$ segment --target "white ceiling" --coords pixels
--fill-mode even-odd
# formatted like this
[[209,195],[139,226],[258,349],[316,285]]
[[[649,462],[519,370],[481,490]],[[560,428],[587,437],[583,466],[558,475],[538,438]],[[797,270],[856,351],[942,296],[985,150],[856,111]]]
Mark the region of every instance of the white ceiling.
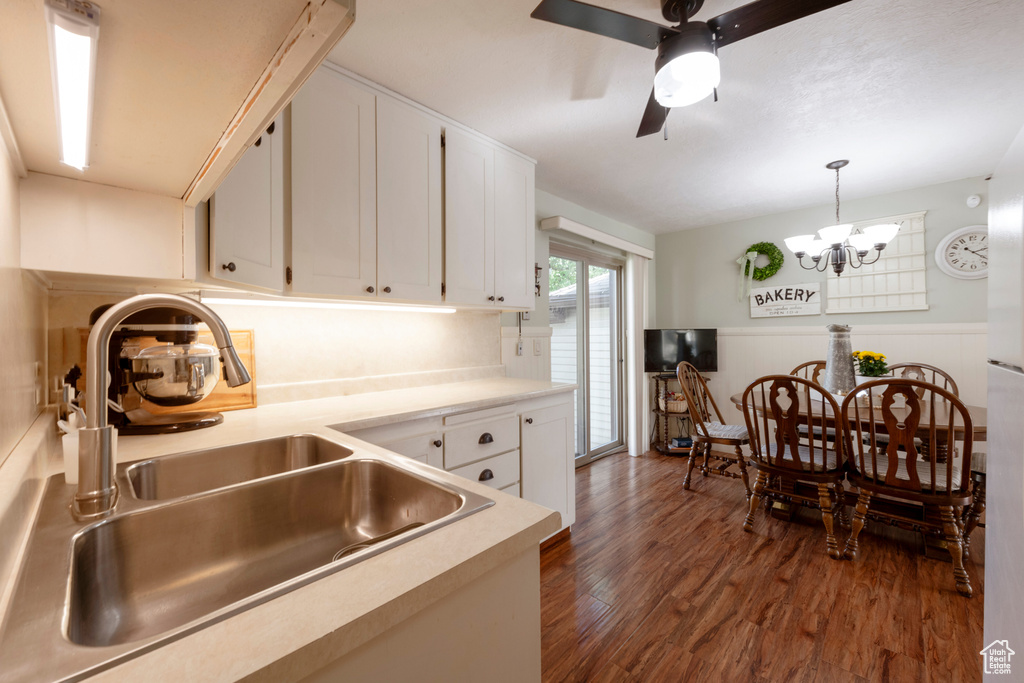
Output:
[[89,168],[83,173],[60,164],[43,0],[3,0],[3,18],[0,22],[0,91],[25,165],[29,170],[181,198],[215,147],[229,123],[299,17],[308,0],[97,0],[101,10],[96,86]]
[[[835,175],[823,165],[832,159],[849,158],[852,163],[842,173],[842,194],[846,200],[991,173],[1024,121],[1024,1],[1008,0],[858,0],[722,48],[720,99],[672,111],[668,121],[669,140],[634,137],[651,89],[655,52],[528,17],[539,0],[376,0],[360,3],[354,26],[328,59],[538,159],[537,187],[640,229],[662,233],[830,203]],[[658,0],[591,0],[595,4],[663,23]],[[707,0],[695,19],[704,20],[743,4],[746,0]]]

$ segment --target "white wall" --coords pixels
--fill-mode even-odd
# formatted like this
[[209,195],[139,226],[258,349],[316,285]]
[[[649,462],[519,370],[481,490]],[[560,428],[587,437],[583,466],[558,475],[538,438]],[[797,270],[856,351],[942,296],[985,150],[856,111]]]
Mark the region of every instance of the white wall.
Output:
[[45,400],[42,383],[45,379],[45,292],[40,283],[20,268],[20,212],[18,180],[3,143],[0,139],[0,350],[0,459],[1,464],[26,431]]
[[[853,222],[925,210],[928,311],[807,316],[752,320],[749,316],[749,302],[736,299],[739,266],[734,262],[751,244],[763,241],[776,243],[786,256],[782,269],[759,287],[821,282],[824,293],[826,275],[802,269],[783,243],[786,237],[814,232],[821,227],[834,223],[834,204],[656,236],[656,312],[657,328],[802,326],[838,323],[854,325],[881,324],[982,322],[986,320],[986,279],[971,281],[954,279],[938,270],[933,257],[934,249],[945,235],[962,226],[987,223],[987,182],[981,178],[968,179],[870,198],[842,201],[841,220]],[[964,202],[971,193],[983,196],[981,206],[970,210]]]
[[[23,541],[33,518],[47,465],[47,456],[53,439],[52,430],[31,430],[37,438],[25,437],[44,400],[45,361],[46,293],[40,283],[20,268],[20,239],[18,179],[4,142],[0,137],[0,615],[14,583],[8,579],[13,574]],[[5,110],[0,102],[0,127]]]
[[[548,327],[548,264],[551,233],[539,229],[540,221],[551,216],[562,216],[611,235],[650,249],[655,248],[655,236],[640,229],[617,221],[538,189],[536,193],[535,207],[537,219],[535,247],[535,261],[544,269],[541,275],[541,295],[536,300],[536,309],[531,315],[531,319],[523,323],[523,327]],[[506,326],[516,326],[516,314],[509,313],[502,316],[502,324]],[[652,267],[650,281],[650,286],[654,284]],[[654,299],[652,295],[651,299],[652,307]]]

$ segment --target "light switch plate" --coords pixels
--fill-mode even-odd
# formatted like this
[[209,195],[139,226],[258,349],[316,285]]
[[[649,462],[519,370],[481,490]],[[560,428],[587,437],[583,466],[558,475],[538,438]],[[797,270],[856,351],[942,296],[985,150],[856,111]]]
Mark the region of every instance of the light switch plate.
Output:
[[542,343],[540,339],[534,339],[534,356],[538,356],[542,355]]

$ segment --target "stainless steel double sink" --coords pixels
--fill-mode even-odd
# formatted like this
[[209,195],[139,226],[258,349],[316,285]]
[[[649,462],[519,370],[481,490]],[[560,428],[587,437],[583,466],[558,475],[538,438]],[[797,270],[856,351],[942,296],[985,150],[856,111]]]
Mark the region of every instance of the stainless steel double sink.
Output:
[[60,475],[50,478],[0,640],[0,654],[5,680],[76,680],[183,636],[492,505],[493,501],[435,478],[429,468],[397,456],[392,461],[360,456],[344,445],[318,435],[295,435],[281,438],[166,456],[118,468],[117,480],[123,492],[117,515],[84,526],[73,521],[66,506],[72,491]]

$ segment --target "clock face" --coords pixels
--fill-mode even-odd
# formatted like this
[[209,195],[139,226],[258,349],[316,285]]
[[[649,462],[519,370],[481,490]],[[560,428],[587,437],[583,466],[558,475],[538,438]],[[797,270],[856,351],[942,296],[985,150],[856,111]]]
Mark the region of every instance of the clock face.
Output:
[[948,274],[958,278],[971,279],[986,277],[988,272],[988,235],[986,226],[971,226],[955,231],[944,239],[937,249],[935,255],[937,263],[942,270]]

